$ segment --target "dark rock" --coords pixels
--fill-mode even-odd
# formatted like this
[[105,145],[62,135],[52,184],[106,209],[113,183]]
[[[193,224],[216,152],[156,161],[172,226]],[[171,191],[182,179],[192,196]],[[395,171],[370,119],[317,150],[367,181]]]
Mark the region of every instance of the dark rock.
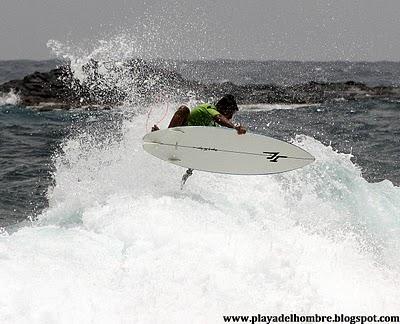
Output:
[[[85,78],[82,82],[75,78],[70,66],[66,64],[47,72],[36,72],[26,76],[21,80],[13,80],[0,85],[0,92],[9,92],[13,90],[18,93],[24,105],[31,106],[54,107],[58,108],[90,106],[95,107],[108,107],[120,104],[127,100],[134,104],[147,104],[165,97],[171,98],[177,101],[185,101],[190,94],[204,100],[216,99],[226,93],[233,93],[240,104],[258,103],[284,103],[309,104],[338,99],[355,100],[367,97],[400,97],[400,87],[369,87],[364,84],[353,81],[324,83],[312,82],[285,87],[271,84],[236,85],[230,82],[215,84],[202,84],[198,82],[185,80],[181,75],[159,64],[150,63],[140,59],[131,59],[121,64],[109,63],[104,62],[102,67],[107,70],[105,74],[99,72],[100,67],[98,62],[92,60],[82,67]],[[118,76],[123,76],[130,84],[122,87],[118,85]]]

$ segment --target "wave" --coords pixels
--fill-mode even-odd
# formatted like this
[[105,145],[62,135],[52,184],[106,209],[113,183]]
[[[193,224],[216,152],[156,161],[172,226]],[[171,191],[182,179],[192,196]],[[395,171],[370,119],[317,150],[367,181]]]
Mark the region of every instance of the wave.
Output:
[[12,90],[8,93],[0,93],[0,106],[11,105],[18,105],[20,102],[21,101],[19,95]]
[[256,104],[249,104],[239,105],[240,110],[243,111],[253,111],[251,112],[258,111],[262,111],[281,110],[294,109],[308,107],[314,107],[320,105],[318,104],[267,104],[260,103]]
[[310,137],[299,136],[292,141],[316,156],[316,162],[302,169],[274,176],[234,176],[197,172],[188,180],[186,190],[180,191],[180,178],[185,170],[147,155],[141,148],[141,139],[146,131],[146,117],[132,109],[119,134],[99,137],[105,130],[83,132],[65,141],[60,155],[54,157],[56,185],[48,191],[49,206],[31,226],[22,227],[11,233],[3,232],[0,238],[0,319],[5,322],[43,321],[72,322],[133,322],[138,323],[219,322],[223,314],[241,314],[293,312],[307,314],[319,313],[378,314],[395,312],[400,308],[399,253],[399,230],[400,190],[388,181],[369,183],[362,178],[360,169],[350,161],[350,155],[340,154]]

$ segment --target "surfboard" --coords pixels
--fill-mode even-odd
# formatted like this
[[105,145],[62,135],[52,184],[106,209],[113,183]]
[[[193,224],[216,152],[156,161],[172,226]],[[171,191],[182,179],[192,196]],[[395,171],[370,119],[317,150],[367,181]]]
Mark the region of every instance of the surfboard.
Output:
[[235,129],[216,127],[185,126],[165,129],[152,132],[143,137],[143,147],[145,151],[158,158],[176,165],[197,170],[219,173],[245,175],[260,175],[277,173],[289,171],[303,167],[316,160],[310,153],[292,144],[266,136],[250,133],[238,135]]

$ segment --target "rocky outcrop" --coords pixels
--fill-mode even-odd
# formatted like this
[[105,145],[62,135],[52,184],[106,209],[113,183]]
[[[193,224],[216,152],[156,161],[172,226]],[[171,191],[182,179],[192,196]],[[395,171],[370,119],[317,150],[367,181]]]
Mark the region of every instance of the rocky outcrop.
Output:
[[90,61],[81,68],[82,77],[79,81],[72,72],[70,65],[66,64],[47,72],[36,72],[26,76],[20,80],[13,80],[0,85],[0,92],[9,92],[13,90],[20,96],[22,104],[28,106],[34,106],[59,107],[67,109],[74,107],[93,105],[104,107],[112,105],[117,105],[127,100],[134,103],[149,103],[157,99],[160,95],[172,97],[178,101],[186,100],[189,95],[203,99],[216,98],[226,93],[233,93],[240,104],[262,103],[284,103],[309,104],[338,99],[351,100],[379,97],[400,97],[400,87],[369,87],[364,84],[351,81],[335,83],[322,83],[312,82],[291,86],[281,86],[269,84],[239,85],[228,82],[220,84],[202,84],[198,82],[185,80],[182,76],[172,70],[148,63],[139,59],[127,61],[119,65],[114,64],[100,66],[96,61]]

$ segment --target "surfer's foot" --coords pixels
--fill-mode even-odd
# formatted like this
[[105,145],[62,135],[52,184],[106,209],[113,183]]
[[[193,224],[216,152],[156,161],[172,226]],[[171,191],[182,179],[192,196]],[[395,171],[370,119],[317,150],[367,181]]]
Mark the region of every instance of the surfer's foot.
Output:
[[156,131],[160,129],[157,125],[154,125],[151,130],[152,132]]
[[193,169],[191,169],[189,168],[183,176],[181,182],[181,190],[182,190],[187,180],[193,173]]

